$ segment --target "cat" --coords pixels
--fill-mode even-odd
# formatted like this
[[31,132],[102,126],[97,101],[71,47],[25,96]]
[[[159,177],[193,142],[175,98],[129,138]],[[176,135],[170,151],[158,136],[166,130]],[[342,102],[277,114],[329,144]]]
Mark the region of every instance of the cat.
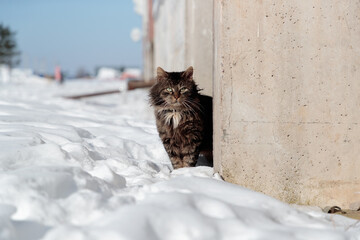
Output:
[[186,70],[182,72],[167,72],[158,66],[157,71],[156,83],[150,90],[149,96],[150,98],[150,103],[154,108],[157,129],[165,149],[170,159],[174,169],[185,167],[193,167],[196,165],[200,152],[205,156],[208,161],[212,164],[212,98],[204,95],[198,94],[200,90],[193,79],[193,67],[190,67]]

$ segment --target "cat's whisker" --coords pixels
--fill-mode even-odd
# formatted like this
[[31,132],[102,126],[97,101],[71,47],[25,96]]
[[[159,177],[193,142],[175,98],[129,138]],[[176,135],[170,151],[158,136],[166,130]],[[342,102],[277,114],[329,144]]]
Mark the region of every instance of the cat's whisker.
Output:
[[193,112],[194,117],[196,114],[196,113],[194,109],[187,103],[186,102],[185,100],[183,103],[186,109],[188,109],[192,114]]
[[167,103],[162,101],[164,100],[161,99],[152,103],[153,106],[157,106],[162,105],[159,103],[163,103],[162,102],[166,104]]
[[203,109],[203,107],[199,102],[188,100],[188,101],[198,107],[199,107],[199,110]]
[[194,108],[195,107],[197,106],[193,106],[191,102],[189,101],[185,101],[189,108],[193,110],[195,112],[196,112]]
[[190,107],[195,111],[195,109],[193,108],[195,108],[201,112],[202,114],[203,112],[202,107],[198,105],[196,104],[198,103],[194,104],[196,103],[188,100],[183,101],[186,102],[189,106]]
[[204,113],[203,110],[203,108],[202,107],[195,104],[192,106],[202,113]]
[[189,107],[190,111],[192,112],[194,117],[197,117],[198,115],[198,113],[191,107]]
[[196,112],[194,108],[192,107],[191,106],[185,99],[184,103],[187,109],[191,111],[192,113],[196,114]]

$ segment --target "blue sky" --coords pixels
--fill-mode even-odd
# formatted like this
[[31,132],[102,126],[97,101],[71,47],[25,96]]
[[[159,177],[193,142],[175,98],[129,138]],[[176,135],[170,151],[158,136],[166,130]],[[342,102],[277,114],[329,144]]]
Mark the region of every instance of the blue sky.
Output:
[[133,2],[129,0],[0,0],[0,22],[17,32],[16,38],[19,49],[22,53],[21,62],[21,67],[30,67],[39,71],[43,70],[52,73],[55,65],[59,64],[63,70],[73,74],[81,67],[93,73],[95,66],[141,66],[141,42],[134,43],[130,38],[130,33],[133,28],[141,28],[141,17],[134,12]]

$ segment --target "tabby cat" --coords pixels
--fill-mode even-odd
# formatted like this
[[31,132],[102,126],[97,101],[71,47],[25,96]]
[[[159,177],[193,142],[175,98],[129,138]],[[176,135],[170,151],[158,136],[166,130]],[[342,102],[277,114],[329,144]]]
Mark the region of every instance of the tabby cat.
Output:
[[174,169],[184,167],[191,167],[196,165],[200,152],[212,163],[212,98],[199,94],[199,89],[193,79],[193,68],[189,67],[186,71],[180,72],[167,72],[158,66],[157,71],[157,82],[150,90],[150,102],[155,110],[156,124],[159,135],[168,154]]

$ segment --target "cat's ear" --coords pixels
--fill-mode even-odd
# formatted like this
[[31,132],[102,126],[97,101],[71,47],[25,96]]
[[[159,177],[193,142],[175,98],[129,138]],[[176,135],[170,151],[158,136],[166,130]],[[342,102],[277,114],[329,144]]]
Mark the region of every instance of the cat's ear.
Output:
[[185,79],[190,80],[194,79],[193,78],[193,67],[191,66],[185,70],[182,75]]
[[157,77],[158,81],[164,79],[166,79],[168,77],[168,73],[163,69],[160,67],[158,67],[157,70]]

